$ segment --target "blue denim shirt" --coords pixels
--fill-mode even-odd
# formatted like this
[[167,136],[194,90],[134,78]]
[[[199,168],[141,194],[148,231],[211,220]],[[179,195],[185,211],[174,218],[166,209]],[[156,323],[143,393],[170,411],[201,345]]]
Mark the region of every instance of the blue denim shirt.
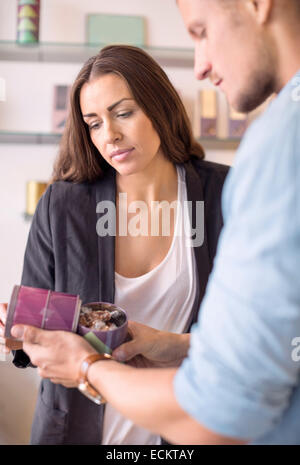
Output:
[[236,161],[226,180],[222,201],[224,225],[219,241],[217,253],[197,323],[192,329],[191,344],[189,354],[176,375],[174,382],[175,395],[182,408],[204,426],[219,434],[248,440],[250,443],[275,444],[300,444],[300,361],[291,355],[298,349],[292,345],[300,335],[300,71],[282,90],[266,111],[248,130],[238,152]]

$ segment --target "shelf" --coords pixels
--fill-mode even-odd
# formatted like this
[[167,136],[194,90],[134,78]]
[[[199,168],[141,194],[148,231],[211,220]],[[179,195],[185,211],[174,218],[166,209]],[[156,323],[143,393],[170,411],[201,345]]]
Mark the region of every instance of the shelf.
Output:
[[[50,144],[55,145],[60,142],[61,134],[49,133],[38,133],[20,132],[16,132],[0,131],[0,144]],[[216,139],[200,138],[199,141],[203,147],[207,150],[237,150],[240,143],[240,139],[224,139],[218,138]]]
[[[35,44],[19,44],[13,41],[0,41],[0,61],[47,62],[78,63],[83,63],[90,57],[98,53],[106,44],[92,44],[94,45],[75,43],[55,43],[47,42]],[[162,66],[184,67],[193,68],[194,56],[194,51],[191,49],[148,47],[141,47],[147,52]]]
[[18,132],[0,131],[0,144],[58,144],[59,142],[62,134],[48,133],[40,133]]
[[241,139],[234,138],[228,139],[224,139],[218,138],[214,139],[202,138],[198,139],[198,140],[205,150],[221,150],[236,151],[240,145]]

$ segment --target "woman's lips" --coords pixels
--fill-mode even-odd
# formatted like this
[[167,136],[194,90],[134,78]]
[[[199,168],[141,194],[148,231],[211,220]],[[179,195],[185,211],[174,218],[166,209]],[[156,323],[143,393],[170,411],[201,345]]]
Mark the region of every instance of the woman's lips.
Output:
[[134,149],[135,148],[130,148],[132,149],[127,149],[123,151],[120,150],[120,151],[115,152],[115,154],[112,154],[111,157],[112,159],[117,161],[121,161],[125,160]]

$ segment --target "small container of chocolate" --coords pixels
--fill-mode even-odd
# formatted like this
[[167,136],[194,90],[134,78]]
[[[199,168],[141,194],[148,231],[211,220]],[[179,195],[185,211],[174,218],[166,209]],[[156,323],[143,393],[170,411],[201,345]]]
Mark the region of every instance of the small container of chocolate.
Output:
[[53,330],[60,330],[76,332],[78,325],[81,303],[79,295],[69,294],[43,289],[16,285],[13,289],[12,295],[8,306],[7,317],[5,328],[5,337],[15,339],[11,334],[11,329],[13,325],[22,324],[34,326],[42,329]]
[[113,350],[124,342],[127,335],[127,331],[128,325],[126,311],[111,303],[103,302],[94,302],[90,303],[87,303],[81,306],[78,329],[78,333],[85,337],[91,332],[110,349]]
[[11,329],[14,325],[19,324],[29,325],[48,330],[61,330],[65,331],[76,332],[86,338],[93,347],[100,352],[110,352],[124,342],[127,335],[127,316],[125,311],[111,303],[101,302],[96,302],[88,303],[83,305],[79,295],[63,293],[50,290],[17,285],[13,289],[12,295],[8,305],[7,318],[5,328],[5,338],[15,339],[11,334]]

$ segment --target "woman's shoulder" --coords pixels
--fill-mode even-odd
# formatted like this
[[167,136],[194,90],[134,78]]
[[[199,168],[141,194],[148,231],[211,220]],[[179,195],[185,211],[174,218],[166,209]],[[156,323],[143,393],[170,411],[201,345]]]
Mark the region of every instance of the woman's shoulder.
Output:
[[60,197],[60,196],[69,195],[75,196],[78,195],[82,195],[85,193],[91,193],[98,188],[102,189],[104,186],[108,186],[109,189],[111,189],[115,182],[114,175],[114,170],[108,169],[100,176],[96,179],[90,181],[86,180],[80,182],[76,182],[65,180],[59,180],[52,182],[49,187],[51,192],[51,196]]
[[225,180],[230,168],[229,166],[205,160],[192,157],[191,164],[194,169],[194,173],[199,177],[199,180],[202,184],[204,191],[211,191],[209,190],[218,191],[222,191]]
[[52,205],[53,202],[57,203],[65,202],[66,200],[71,198],[73,201],[78,197],[88,191],[92,188],[86,183],[77,183],[65,181],[56,181],[51,183],[48,188],[46,192]]
[[60,181],[55,181],[49,185],[50,190],[52,195],[53,193],[57,194],[69,192],[75,192],[73,193],[89,190],[92,188],[95,183],[95,182],[91,183],[85,182],[76,182],[66,181],[58,180]]
[[191,157],[191,162],[196,171],[200,174],[209,177],[218,177],[225,179],[229,171],[230,167],[230,166],[205,160],[206,159],[200,159],[195,157]]
[[41,203],[41,209],[45,209],[55,215],[64,210],[69,206],[78,210],[80,210],[81,206],[90,204],[94,196],[94,192],[97,182],[85,182],[77,183],[66,181],[55,181],[48,186],[39,203]]
[[45,201],[48,202],[48,206],[51,211],[60,210],[65,210],[68,206],[74,209],[83,211],[87,208],[94,208],[95,201],[104,200],[113,200],[113,196],[115,189],[115,181],[113,176],[108,174],[93,181],[74,182],[68,181],[56,181],[51,184],[44,195],[46,197]]

